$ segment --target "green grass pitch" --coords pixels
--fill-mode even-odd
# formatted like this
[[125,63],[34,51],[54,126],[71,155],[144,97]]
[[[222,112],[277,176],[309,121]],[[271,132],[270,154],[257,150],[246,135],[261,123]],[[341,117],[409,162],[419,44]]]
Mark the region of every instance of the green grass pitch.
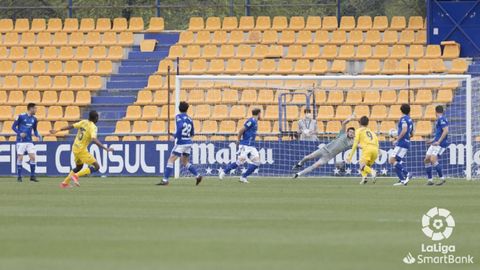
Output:
[[[408,187],[392,187],[393,179],[379,179],[377,184],[358,185],[358,179],[297,179],[252,178],[250,184],[239,184],[236,177],[220,181],[215,178],[205,179],[201,186],[195,187],[193,179],[172,180],[169,187],[154,186],[159,178],[83,178],[81,187],[65,190],[58,189],[59,178],[40,178],[40,183],[16,183],[14,178],[0,178],[0,269],[46,269],[53,270],[100,269],[105,270],[142,269],[236,269],[240,270],[261,269],[346,269],[479,269],[480,257],[480,182],[450,181],[445,186],[427,187],[424,180],[415,179]],[[475,265],[406,265],[401,261],[408,252],[419,253],[421,243],[433,243],[421,232],[421,216],[433,206],[448,208],[455,218],[456,226],[452,236],[442,243],[456,245],[456,253],[475,255]]]

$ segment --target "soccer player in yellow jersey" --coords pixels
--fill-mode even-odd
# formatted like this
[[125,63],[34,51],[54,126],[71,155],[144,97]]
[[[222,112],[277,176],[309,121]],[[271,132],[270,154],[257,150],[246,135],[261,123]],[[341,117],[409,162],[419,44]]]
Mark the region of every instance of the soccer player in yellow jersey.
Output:
[[379,150],[379,146],[378,139],[375,133],[368,128],[369,120],[367,116],[361,117],[359,122],[361,127],[357,130],[352,148],[352,150],[347,158],[347,163],[350,163],[355,152],[358,146],[362,147],[362,152],[359,164],[361,172],[362,178],[361,184],[366,184],[368,174],[371,174],[374,184],[376,180],[376,171],[371,168],[377,158]]
[[[76,186],[80,186],[79,181],[79,177],[87,175],[99,170],[99,165],[95,158],[89,153],[87,148],[92,141],[101,148],[107,151],[113,151],[113,149],[105,147],[97,138],[97,128],[95,124],[98,122],[99,116],[96,111],[90,111],[88,120],[82,120],[70,126],[64,127],[58,130],[51,130],[50,133],[55,134],[59,131],[64,131],[74,129],[78,129],[78,131],[72,149],[74,156],[76,167],[74,168],[60,185],[61,188],[66,188],[70,187],[70,180],[72,180]],[[89,165],[85,168],[83,168],[84,164]]]

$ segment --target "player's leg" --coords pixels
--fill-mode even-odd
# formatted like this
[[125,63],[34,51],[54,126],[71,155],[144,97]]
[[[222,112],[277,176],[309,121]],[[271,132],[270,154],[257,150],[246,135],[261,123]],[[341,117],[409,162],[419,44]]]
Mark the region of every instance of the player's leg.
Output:
[[175,152],[175,148],[174,148],[167,162],[166,166],[164,170],[164,175],[162,181],[156,185],[168,185],[169,183],[169,179],[173,173],[174,165],[175,161],[181,156],[181,153]]
[[30,181],[34,182],[38,182],[35,175],[36,165],[36,154],[35,149],[33,143],[31,143],[27,145],[27,151],[29,156],[30,162],[29,160],[30,168]]
[[83,168],[79,171],[74,173],[71,177],[71,178],[76,186],[80,186],[79,182],[79,178],[88,175],[95,172],[99,170],[100,167],[98,163],[94,157],[87,151],[83,151],[85,152],[78,153],[78,158],[79,162],[76,164],[87,164],[88,166],[84,168]]
[[315,163],[306,168],[299,172],[295,173],[294,178],[296,178],[299,176],[305,175],[322,166],[328,163],[328,161],[332,158],[329,158],[326,152],[320,152],[322,151],[318,150],[314,152],[316,152],[320,151],[316,156],[319,158]]
[[376,158],[378,151],[377,149],[376,153],[374,150],[367,149],[363,149],[360,161],[360,169],[362,177],[360,184],[366,184],[367,182],[367,177],[370,173],[372,176],[375,183],[376,173],[371,167],[373,164]]
[[302,161],[301,159],[297,164],[296,163],[292,169],[297,169],[303,167],[304,163],[310,160],[316,159],[320,158],[320,157],[324,152],[324,148],[320,148],[322,149],[317,149],[317,150],[303,157]]
[[16,145],[17,155],[16,163],[17,173],[17,180],[18,182],[22,182],[22,169],[23,158],[25,150],[25,144],[21,143],[17,143]]
[[192,173],[196,178],[196,185],[200,184],[203,178],[198,172],[195,166],[190,163],[190,155],[187,153],[183,153],[182,157],[181,158],[181,163],[184,167],[188,169],[190,173]]
[[438,156],[441,155],[443,153],[444,149],[439,146],[437,146],[437,151],[431,156],[431,160],[432,168],[433,169],[437,172],[437,174],[441,181],[436,185],[442,185],[445,183],[445,179],[440,163],[439,165]]
[[234,162],[229,163],[223,170],[220,170],[219,174],[219,178],[222,179],[224,178],[225,174],[229,174],[232,170],[234,170],[245,163],[247,159],[246,147],[244,146],[240,146],[239,152],[240,152],[238,156],[236,161]]
[[393,165],[395,169],[397,175],[401,184],[409,181],[409,174],[405,167],[403,165],[403,159],[405,158],[407,151],[407,149],[403,148],[396,146],[398,147],[395,147],[389,159],[389,163]]
[[79,160],[76,157],[75,159],[76,167],[71,170],[67,176],[60,185],[61,188],[69,188],[70,186],[70,182],[72,179],[72,177],[82,169],[84,164]]
[[248,182],[247,178],[259,167],[260,163],[260,157],[258,152],[256,148],[252,147],[248,147],[246,151],[247,153],[247,158],[249,158],[252,162],[248,164],[247,170],[242,175],[240,179],[240,182],[244,183],[248,183]]
[[434,146],[430,146],[427,151],[424,161],[425,168],[427,176],[427,185],[433,185],[433,178],[432,173],[433,175],[432,166],[432,158],[434,150]]

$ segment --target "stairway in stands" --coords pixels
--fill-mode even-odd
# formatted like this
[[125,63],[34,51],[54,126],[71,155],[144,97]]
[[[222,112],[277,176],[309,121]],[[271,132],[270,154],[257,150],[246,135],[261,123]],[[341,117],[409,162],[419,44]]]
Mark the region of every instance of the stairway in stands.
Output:
[[154,52],[141,52],[138,44],[134,45],[127,58],[121,61],[117,73],[113,74],[107,81],[105,89],[98,90],[92,98],[91,105],[83,110],[83,118],[88,119],[88,111],[93,110],[99,111],[100,116],[100,120],[97,124],[98,128],[98,133],[105,136],[114,133],[116,122],[125,116],[127,107],[135,102],[138,91],[147,86],[149,76],[157,71],[158,65],[161,60],[168,56],[170,46],[178,42],[179,34],[170,32],[168,33],[145,33],[144,39],[156,39],[158,42]]

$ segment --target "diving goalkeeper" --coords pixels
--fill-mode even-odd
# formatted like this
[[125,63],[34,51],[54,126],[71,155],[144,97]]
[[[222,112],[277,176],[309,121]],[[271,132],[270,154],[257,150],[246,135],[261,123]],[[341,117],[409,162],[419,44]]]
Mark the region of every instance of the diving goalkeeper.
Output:
[[334,158],[336,155],[349,149],[352,147],[355,136],[355,128],[351,127],[346,130],[346,125],[356,116],[352,115],[342,122],[342,126],[340,131],[336,138],[326,145],[322,147],[310,154],[306,156],[293,167],[293,170],[297,170],[303,167],[304,163],[309,160],[318,159],[315,163],[308,167],[294,174],[293,178],[307,174],[325,164],[330,160]]

